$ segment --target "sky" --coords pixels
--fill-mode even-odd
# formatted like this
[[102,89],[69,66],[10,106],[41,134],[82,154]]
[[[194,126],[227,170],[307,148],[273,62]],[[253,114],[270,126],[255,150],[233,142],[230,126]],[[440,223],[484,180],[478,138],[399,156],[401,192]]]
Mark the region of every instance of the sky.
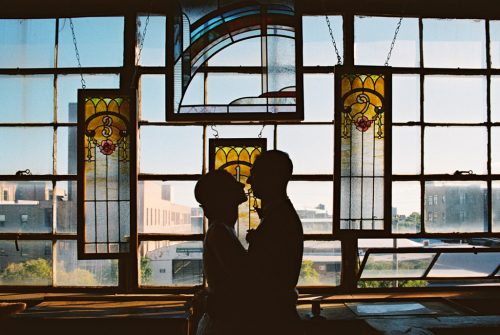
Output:
[[[423,93],[419,91],[418,75],[393,75],[393,122],[420,121],[419,103],[421,93],[425,95],[424,118],[427,122],[483,123],[486,119],[486,82],[485,77],[427,76]],[[426,67],[486,68],[484,21],[424,19],[424,63]],[[176,127],[142,126],[140,136],[140,171],[146,173],[200,173],[202,164],[202,128],[194,126]],[[486,127],[440,127],[425,130],[425,173],[452,173],[456,170],[472,170],[476,173],[486,173]],[[47,68],[54,66],[55,19],[38,20],[0,20],[0,68],[33,67]],[[54,77],[50,75],[15,77],[0,75],[0,98],[4,107],[0,115],[0,123],[49,122],[54,121]],[[18,170],[30,168],[34,174],[53,174],[53,127],[33,128],[3,128],[0,132],[0,141],[7,144],[0,147],[0,174],[13,174]],[[278,126],[277,147],[290,153],[297,174],[333,174],[333,126]],[[121,66],[123,59],[123,18],[74,18],[74,24],[82,66]],[[399,18],[355,17],[355,62],[360,65],[383,65]],[[333,74],[309,74],[304,77],[305,121],[329,121],[333,120]],[[304,17],[304,65],[335,65],[336,58],[324,17]],[[420,127],[393,127],[393,173],[420,173]],[[209,103],[226,103],[236,98],[260,94],[260,77],[253,75],[241,76],[227,85],[234,75],[209,75]],[[419,67],[418,19],[404,18],[390,61],[392,66]],[[161,75],[144,75],[141,82],[141,120],[162,121],[165,114],[165,78]],[[139,64],[149,66],[165,66],[165,18],[151,16]],[[291,184],[290,192],[298,207],[324,203],[331,213],[333,198],[331,182]],[[259,40],[255,39],[239,43],[210,59],[210,65],[260,65]],[[81,85],[78,74],[57,77],[57,122],[70,121],[68,105],[76,100],[76,91]],[[78,67],[68,19],[60,19],[58,67]],[[68,128],[58,127],[56,174],[67,174]],[[401,185],[394,189],[395,202],[400,212],[410,213],[419,207],[419,199],[403,195],[417,193],[409,185],[406,194]],[[261,126],[216,126],[220,137],[256,137]],[[119,75],[107,74],[95,76],[84,75],[88,88],[118,88]],[[500,21],[493,21],[490,26],[492,67],[500,68]],[[491,88],[492,121],[500,121],[500,76],[493,76]],[[492,168],[494,173],[500,173],[500,127],[492,129]],[[195,78],[187,92],[185,103],[199,103],[203,101],[202,78]],[[330,18],[337,45],[342,55],[342,20],[338,15]],[[192,205],[191,186],[179,186],[179,201]],[[274,146],[272,127],[267,126],[263,133],[270,147]],[[145,17],[141,17],[140,31],[144,29]],[[214,136],[208,128],[209,137]]]

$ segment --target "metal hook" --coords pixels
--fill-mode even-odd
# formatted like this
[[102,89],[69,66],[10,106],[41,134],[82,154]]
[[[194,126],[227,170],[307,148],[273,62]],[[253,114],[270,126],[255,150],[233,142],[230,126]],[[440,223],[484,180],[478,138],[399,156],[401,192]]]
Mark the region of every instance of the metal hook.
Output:
[[266,125],[264,123],[258,135],[258,138],[262,138],[262,134],[264,129]]
[[219,134],[217,130],[215,125],[213,123],[210,127],[214,133],[214,137],[218,139],[219,138]]

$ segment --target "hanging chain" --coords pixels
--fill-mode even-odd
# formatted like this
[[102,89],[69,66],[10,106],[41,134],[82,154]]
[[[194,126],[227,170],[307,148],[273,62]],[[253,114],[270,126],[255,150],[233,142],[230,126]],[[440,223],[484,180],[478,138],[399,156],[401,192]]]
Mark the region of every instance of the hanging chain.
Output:
[[264,129],[266,125],[264,123],[258,135],[258,138],[262,138],[262,134]]
[[77,43],[75,31],[74,26],[72,19],[73,18],[69,18],[69,21],[72,34],[73,41],[75,52],[76,57],[79,69],[80,69],[80,73],[82,89],[86,90],[86,83],[84,79],[82,69],[80,57],[78,48]]
[[388,66],[389,64],[390,59],[392,55],[392,52],[394,48],[397,37],[398,34],[400,29],[403,18],[402,16],[399,20],[395,30],[394,35],[386,60],[384,64],[384,66]]
[[146,19],[143,33],[138,32],[139,36],[139,48],[137,52],[137,55],[133,74],[131,80],[130,88],[134,88],[135,81],[136,75],[137,77],[138,65],[140,60],[147,31],[148,26],[150,19],[150,11],[147,16]]
[[329,32],[334,49],[336,54],[337,60],[337,65],[341,65],[342,63],[342,59],[339,52],[333,33],[333,32],[330,21],[328,15],[325,15],[325,17]]

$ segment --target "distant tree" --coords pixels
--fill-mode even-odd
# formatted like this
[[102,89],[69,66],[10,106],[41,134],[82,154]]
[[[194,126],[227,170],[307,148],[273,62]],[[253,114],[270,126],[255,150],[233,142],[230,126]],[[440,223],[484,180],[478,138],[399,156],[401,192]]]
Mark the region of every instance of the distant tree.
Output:
[[306,260],[302,262],[302,266],[299,279],[300,280],[302,285],[309,285],[318,284],[319,282],[319,273],[315,270],[313,266],[313,262],[309,260]]
[[33,259],[18,263],[10,263],[0,275],[0,279],[5,283],[10,283],[15,284],[19,283],[37,285],[43,285],[50,284],[52,276],[52,267],[46,259],[38,258],[40,259]]
[[87,270],[78,268],[73,271],[69,272],[58,269],[57,274],[57,285],[74,286],[97,286],[98,284],[95,278],[94,274]]
[[142,257],[141,260],[141,283],[146,284],[144,283],[148,283],[151,279],[153,272],[151,266],[151,260],[147,257]]

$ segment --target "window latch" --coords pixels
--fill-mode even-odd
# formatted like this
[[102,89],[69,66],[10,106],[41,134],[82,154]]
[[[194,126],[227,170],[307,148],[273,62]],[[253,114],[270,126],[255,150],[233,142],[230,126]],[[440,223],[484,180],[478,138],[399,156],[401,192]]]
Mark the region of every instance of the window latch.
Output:
[[472,170],[462,170],[464,171],[460,170],[456,170],[453,175],[472,175],[474,174]]
[[31,171],[28,169],[24,170],[20,170],[15,173],[16,176],[31,175],[32,175]]

